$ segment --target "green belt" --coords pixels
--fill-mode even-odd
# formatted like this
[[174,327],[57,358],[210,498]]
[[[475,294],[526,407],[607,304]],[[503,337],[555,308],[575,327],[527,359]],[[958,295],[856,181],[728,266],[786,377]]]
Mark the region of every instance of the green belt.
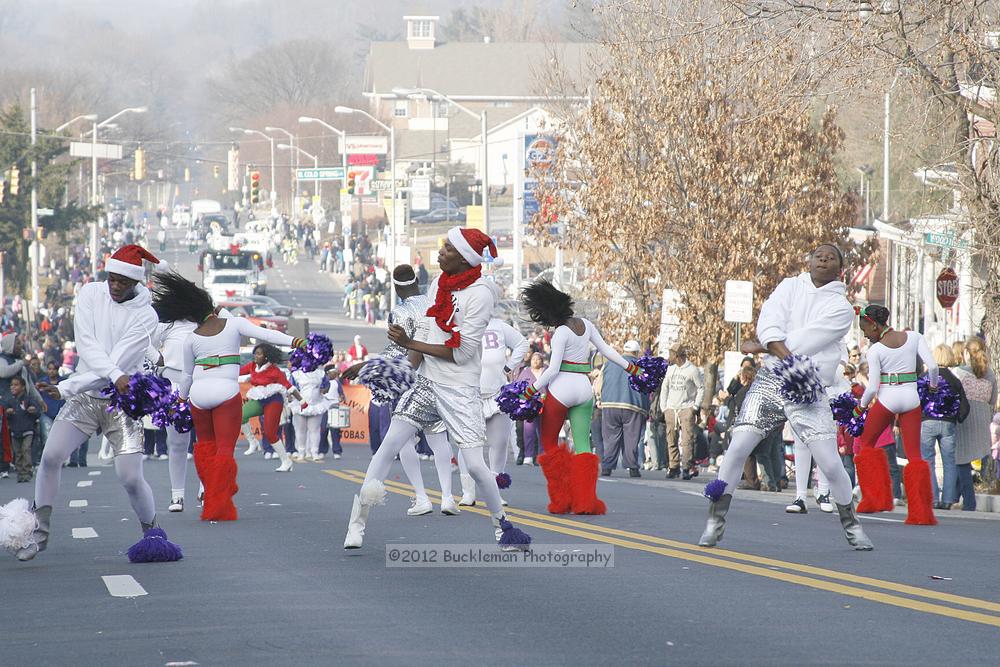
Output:
[[918,378],[918,374],[915,371],[910,373],[899,373],[881,374],[880,377],[882,383],[893,384],[901,384],[905,383],[916,382]]
[[209,367],[216,367],[226,365],[239,365],[240,361],[240,355],[228,355],[224,356],[211,356],[195,360],[195,365]]
[[563,361],[560,367],[560,371],[574,373],[590,373],[593,369],[591,364],[586,362],[575,362]]

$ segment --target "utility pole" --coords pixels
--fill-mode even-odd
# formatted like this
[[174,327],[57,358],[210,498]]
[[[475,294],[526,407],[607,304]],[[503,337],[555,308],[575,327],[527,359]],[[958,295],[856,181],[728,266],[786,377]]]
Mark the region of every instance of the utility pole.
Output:
[[31,171],[32,180],[30,209],[32,236],[31,284],[32,288],[32,317],[35,318],[39,305],[39,285],[38,280],[40,245],[38,238],[37,191],[36,183],[37,175],[37,163],[34,153],[37,144],[36,101],[36,88],[30,88],[30,113],[32,154]]

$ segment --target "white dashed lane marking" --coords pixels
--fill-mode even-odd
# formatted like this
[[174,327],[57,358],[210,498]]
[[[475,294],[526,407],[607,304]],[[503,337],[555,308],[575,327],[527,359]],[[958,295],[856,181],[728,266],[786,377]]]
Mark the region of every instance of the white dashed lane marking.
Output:
[[145,589],[130,575],[104,575],[102,579],[111,596],[116,597],[132,598],[147,595]]
[[97,538],[98,536],[97,532],[91,527],[84,527],[80,528],[72,528],[72,537],[76,539],[84,539]]
[[93,476],[97,476],[101,475],[101,471],[90,471],[88,474],[88,475]]
[[93,485],[93,481],[91,480],[85,480],[81,481],[78,481],[76,486],[79,488],[89,487]]
[[88,506],[88,500],[79,499],[77,500],[71,500],[69,503],[69,507],[72,508],[84,507]]

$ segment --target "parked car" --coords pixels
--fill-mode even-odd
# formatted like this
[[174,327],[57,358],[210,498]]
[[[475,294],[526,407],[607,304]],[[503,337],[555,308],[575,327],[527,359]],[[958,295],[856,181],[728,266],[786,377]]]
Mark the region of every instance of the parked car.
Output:
[[263,328],[272,329],[283,332],[287,330],[288,319],[275,313],[270,309],[263,305],[241,299],[241,300],[222,301],[219,305],[229,311],[231,315],[248,319],[251,323]]
[[293,310],[292,308],[282,304],[272,297],[260,294],[247,297],[248,300],[266,307],[273,311],[277,315],[285,317],[289,317],[293,315]]
[[449,221],[454,222],[466,222],[466,214],[460,210],[445,208],[437,208],[424,215],[411,219],[411,223],[416,224],[428,224],[445,222]]

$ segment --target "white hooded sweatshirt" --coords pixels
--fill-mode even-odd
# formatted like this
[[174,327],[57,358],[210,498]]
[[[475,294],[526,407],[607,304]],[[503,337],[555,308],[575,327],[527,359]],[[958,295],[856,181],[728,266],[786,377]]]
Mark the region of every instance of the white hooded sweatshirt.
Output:
[[757,322],[758,340],[765,346],[772,342],[783,341],[791,352],[811,358],[819,367],[824,384],[829,386],[835,383],[844,339],[853,324],[855,312],[846,298],[846,285],[838,280],[816,288],[808,272],[783,280],[763,304]]
[[100,390],[123,375],[130,375],[140,371],[148,347],[152,344],[157,328],[158,318],[151,305],[150,293],[142,284],[135,285],[136,296],[123,303],[117,303],[111,298],[106,282],[94,282],[81,286],[74,309],[74,330],[79,362],[76,372],[57,386],[64,398],[85,392],[100,397]]

